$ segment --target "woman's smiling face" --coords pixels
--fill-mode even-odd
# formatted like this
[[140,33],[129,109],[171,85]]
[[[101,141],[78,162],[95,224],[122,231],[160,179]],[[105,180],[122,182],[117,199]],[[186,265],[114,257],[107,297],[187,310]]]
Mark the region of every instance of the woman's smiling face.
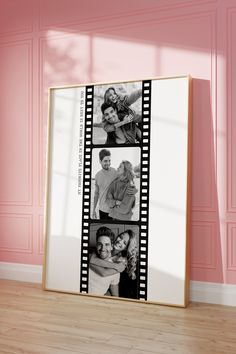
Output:
[[114,244],[113,249],[120,252],[126,249],[129,243],[129,241],[130,237],[128,233],[125,232],[121,234],[117,236],[117,237]]
[[109,102],[116,103],[117,101],[118,96],[117,95],[113,89],[110,89],[108,92],[108,100]]

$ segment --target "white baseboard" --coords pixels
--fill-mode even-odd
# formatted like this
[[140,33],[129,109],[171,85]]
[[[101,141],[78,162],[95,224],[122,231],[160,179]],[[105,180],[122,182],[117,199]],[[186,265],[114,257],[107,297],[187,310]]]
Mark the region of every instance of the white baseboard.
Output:
[[[236,306],[236,285],[225,284],[204,282],[194,281],[190,281],[190,301],[233,306]],[[0,262],[0,279],[4,279],[22,281],[36,283],[42,283],[42,266],[24,264]]]
[[5,279],[12,280],[29,282],[36,283],[41,283],[42,281],[42,266],[25,264],[13,263],[0,262],[0,279]]
[[194,281],[190,281],[190,301],[224,305],[232,306],[236,306],[236,285],[216,283],[204,282]]

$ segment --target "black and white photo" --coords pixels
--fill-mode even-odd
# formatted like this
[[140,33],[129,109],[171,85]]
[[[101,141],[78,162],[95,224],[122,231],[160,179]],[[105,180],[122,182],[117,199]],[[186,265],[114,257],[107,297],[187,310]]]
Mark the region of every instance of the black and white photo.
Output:
[[114,296],[137,299],[138,297],[138,278],[139,274],[138,270],[139,248],[139,225],[119,224],[96,224],[90,224],[89,247],[89,269],[88,294]]
[[104,144],[108,145],[113,144],[133,144],[140,143],[142,138],[142,117],[141,113],[142,95],[142,87],[141,82],[134,82],[132,83],[122,83],[110,85],[100,85],[94,87],[94,101],[93,124],[93,144]]
[[137,221],[139,218],[139,203],[140,181],[139,175],[140,161],[140,147],[132,147],[124,148],[109,148],[93,149],[92,157],[91,208],[91,218],[101,220],[132,220]]

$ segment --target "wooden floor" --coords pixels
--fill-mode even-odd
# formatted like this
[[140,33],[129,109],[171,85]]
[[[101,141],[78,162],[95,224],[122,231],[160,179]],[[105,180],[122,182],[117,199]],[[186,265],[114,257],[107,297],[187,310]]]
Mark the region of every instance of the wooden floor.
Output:
[[4,280],[0,280],[0,354],[127,354],[220,354],[236,354],[236,308],[193,303],[186,309],[175,308],[122,301],[95,298],[42,291],[39,285]]

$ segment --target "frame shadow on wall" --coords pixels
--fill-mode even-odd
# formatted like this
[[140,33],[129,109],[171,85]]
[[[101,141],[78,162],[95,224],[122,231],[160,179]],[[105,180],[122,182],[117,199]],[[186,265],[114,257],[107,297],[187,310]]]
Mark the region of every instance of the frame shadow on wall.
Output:
[[[192,204],[191,243],[191,279],[202,280],[214,282],[223,282],[223,260],[220,232],[221,228],[219,214],[219,204],[217,186],[216,145],[217,134],[216,123],[213,119],[213,115],[210,80],[193,79],[193,143],[192,162]],[[219,139],[225,139],[223,132]]]

